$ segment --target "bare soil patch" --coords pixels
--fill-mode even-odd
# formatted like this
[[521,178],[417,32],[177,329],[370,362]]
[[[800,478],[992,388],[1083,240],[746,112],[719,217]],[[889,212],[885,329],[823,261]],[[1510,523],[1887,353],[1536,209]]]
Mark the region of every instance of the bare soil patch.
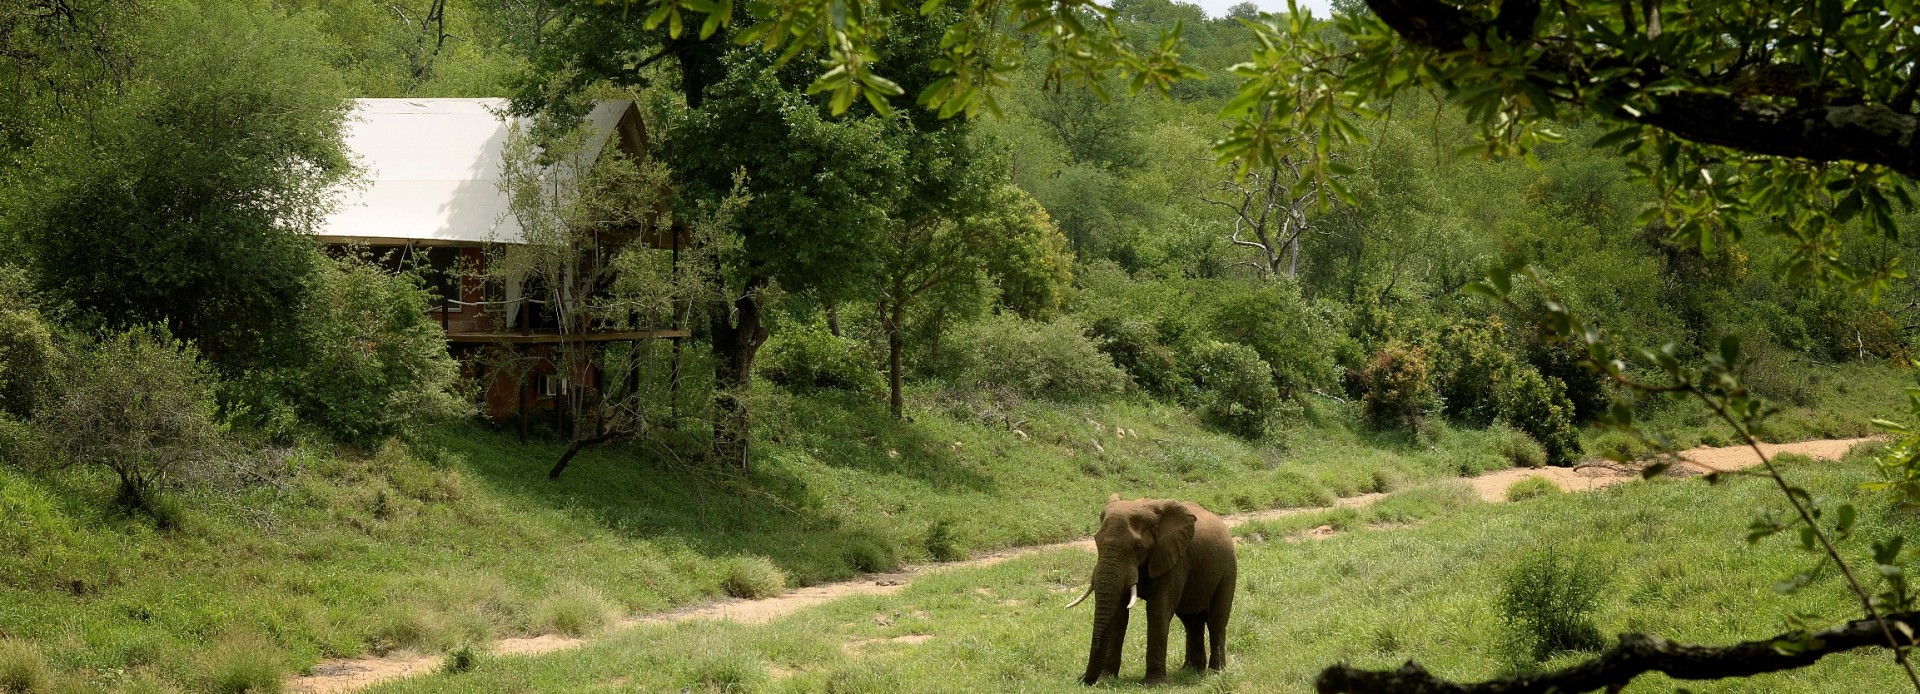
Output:
[[843,651],[850,655],[861,655],[872,647],[884,644],[898,644],[917,645],[932,639],[932,635],[924,634],[911,634],[888,638],[857,639],[843,643],[841,647]]
[[[775,597],[756,600],[730,599],[620,621],[610,631],[624,630],[642,624],[674,623],[691,620],[731,620],[745,624],[764,624],[792,613],[848,596],[894,594],[920,573],[995,565],[1018,557],[1064,549],[1095,550],[1092,539],[1084,539],[1004,550],[963,561],[908,567],[899,571],[796,589]],[[375,658],[327,660],[315,666],[310,674],[292,677],[286,690],[295,694],[335,694],[357,691],[381,682],[429,673],[439,667],[441,656],[399,654]],[[1571,468],[1518,468],[1495,471],[1465,480],[1484,501],[1504,503],[1507,488],[1526,477],[1542,477],[1570,492],[1589,491],[1639,479],[1637,471],[1594,463]],[[1713,448],[1701,447],[1681,453],[1681,464],[1697,474],[1750,468],[1762,462],[1752,449],[1743,445]],[[1871,437],[1760,445],[1769,458],[1782,453],[1801,454],[1817,460],[1838,460],[1856,445],[1875,439]],[[492,649],[495,654],[513,656],[539,655],[584,645],[590,639],[550,635],[498,640]],[[1372,493],[1337,499],[1331,507],[1302,507],[1226,515],[1228,525],[1341,508],[1361,508],[1387,497],[1387,493]],[[922,643],[932,636],[919,634],[883,639],[850,641],[842,648],[859,649],[880,642]],[[1298,534],[1303,539],[1320,539],[1337,534],[1329,525]],[[1071,586],[1061,591],[1077,593],[1080,589]]]

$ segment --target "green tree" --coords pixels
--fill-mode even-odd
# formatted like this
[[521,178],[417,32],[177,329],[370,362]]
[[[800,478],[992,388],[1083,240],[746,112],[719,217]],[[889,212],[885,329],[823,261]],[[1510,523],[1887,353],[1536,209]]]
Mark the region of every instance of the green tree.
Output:
[[1070,258],[1064,254],[1064,239],[1029,196],[1011,185],[991,185],[995,167],[984,162],[948,164],[952,166],[972,166],[977,171],[952,173],[989,179],[959,184],[976,190],[917,191],[911,198],[938,202],[890,220],[880,252],[883,257],[877,314],[888,343],[889,405],[895,418],[903,416],[904,359],[910,310],[922,296],[988,278],[1002,285],[1001,300],[1025,317],[1045,317],[1059,307],[1066,283],[1070,280]]
[[156,505],[158,494],[185,476],[213,474],[224,459],[224,428],[218,421],[214,393],[216,378],[191,345],[173,338],[163,329],[143,326],[103,337],[97,344],[72,352],[72,365],[63,372],[60,398],[42,408],[35,417],[60,463],[105,468],[115,474],[119,482],[115,504],[124,510],[153,513],[164,522],[167,518]]
[[306,232],[323,212],[326,192],[349,171],[339,132],[347,107],[341,82],[312,48],[310,26],[264,3],[181,0],[126,8],[112,2],[72,6],[77,32],[55,23],[27,22],[56,60],[38,61],[12,56],[0,62],[9,83],[21,85],[27,105],[11,111],[0,128],[11,135],[11,160],[0,185],[0,235],[14,236],[31,258],[44,291],[118,325],[162,321],[199,345],[209,359],[229,370],[272,361],[276,338],[286,334],[317,256]]

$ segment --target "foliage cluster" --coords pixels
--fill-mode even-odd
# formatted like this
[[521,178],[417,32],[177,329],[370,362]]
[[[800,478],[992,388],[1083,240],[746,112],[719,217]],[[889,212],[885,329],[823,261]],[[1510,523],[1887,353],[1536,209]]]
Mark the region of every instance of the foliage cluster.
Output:
[[763,348],[764,353],[756,363],[771,381],[794,390],[835,389],[857,392],[869,392],[879,389],[880,380],[873,358],[857,340],[832,334],[825,324],[802,324],[784,326]]
[[948,353],[953,361],[953,370],[961,382],[988,388],[1004,388],[1030,398],[1070,401],[1122,392],[1129,380],[1127,373],[1118,368],[1076,319],[1033,321],[1007,314],[999,314],[956,328],[949,338]]
[[1425,350],[1420,347],[1394,343],[1383,348],[1370,359],[1361,374],[1363,382],[1362,411],[1369,423],[1376,427],[1408,429],[1415,427],[1420,419],[1436,408],[1438,399],[1429,382],[1429,365]]
[[1534,659],[1543,661],[1561,652],[1597,650],[1606,644],[1592,618],[1607,586],[1606,572],[1586,555],[1550,547],[1520,558],[1504,577],[1499,608],[1511,635]]

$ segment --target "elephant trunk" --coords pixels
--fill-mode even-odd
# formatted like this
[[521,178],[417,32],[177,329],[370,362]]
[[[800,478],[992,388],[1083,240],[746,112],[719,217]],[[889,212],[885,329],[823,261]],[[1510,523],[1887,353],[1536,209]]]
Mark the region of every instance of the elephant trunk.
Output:
[[1108,640],[1120,636],[1111,632],[1109,628],[1115,616],[1132,606],[1131,593],[1132,584],[1118,562],[1103,559],[1096,568],[1090,588],[1095,604],[1087,667],[1081,682],[1090,685],[1096,683],[1101,676],[1106,654],[1111,646]]

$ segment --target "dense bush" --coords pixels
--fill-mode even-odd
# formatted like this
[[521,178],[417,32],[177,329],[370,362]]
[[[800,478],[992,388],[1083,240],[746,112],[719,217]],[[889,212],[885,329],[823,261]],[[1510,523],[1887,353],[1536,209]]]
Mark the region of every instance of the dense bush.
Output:
[[1369,423],[1378,428],[1412,428],[1419,418],[1433,410],[1439,404],[1429,382],[1429,367],[1425,351],[1421,348],[1400,343],[1389,343],[1369,360],[1362,374],[1364,392],[1361,398],[1363,413]]
[[771,561],[763,557],[743,557],[728,558],[722,565],[724,573],[720,586],[727,596],[745,599],[762,599],[777,595],[786,589],[787,579],[786,574]]
[[307,298],[295,322],[302,351],[286,366],[249,372],[227,391],[244,418],[274,434],[286,433],[295,415],[338,440],[364,444],[419,426],[464,415],[471,409],[456,393],[460,370],[447,351],[443,330],[428,318],[429,296],[411,275],[392,276],[369,264],[353,259],[325,261],[308,279]]
[[1564,384],[1557,378],[1546,377],[1528,366],[1518,365],[1502,380],[1501,397],[1501,414],[1504,419],[1536,441],[1545,449],[1548,463],[1554,465],[1571,465],[1581,450],[1581,444],[1573,422],[1574,405],[1567,398]]
[[792,389],[801,390],[830,389],[857,391],[873,390],[882,386],[879,373],[874,367],[874,362],[857,341],[850,338],[836,336],[823,324],[806,323],[783,327],[770,337],[757,360],[760,369],[769,380]]
[[1197,349],[1192,358],[1191,375],[1200,392],[1200,414],[1202,419],[1215,426],[1249,438],[1262,437],[1284,401],[1272,380],[1270,368],[1251,347],[1239,344],[1214,342]]
[[1181,394],[1185,381],[1173,350],[1158,342],[1156,332],[1152,327],[1141,321],[1107,316],[1093,322],[1089,332],[1098,341],[1101,351],[1108,355],[1116,365],[1123,369],[1142,390],[1157,397],[1172,398]]
[[1605,644],[1592,618],[1605,583],[1603,571],[1584,555],[1566,554],[1550,547],[1525,557],[1504,575],[1499,607],[1515,645],[1526,648],[1535,660],[1545,660],[1556,654],[1571,651],[1596,650]]
[[1502,378],[1516,363],[1502,322],[1497,317],[1481,321],[1462,321],[1445,328],[1436,339],[1437,345],[1432,353],[1433,381],[1445,403],[1446,413],[1460,420],[1483,425],[1493,422],[1500,413],[1498,386]]
[[1086,334],[1080,323],[1067,318],[1042,323],[1005,315],[996,315],[955,328],[951,336],[949,356],[960,379],[982,386],[1007,388],[1028,397],[1067,400],[1119,393],[1129,378]]
[[0,289],[0,416],[27,417],[45,400],[50,391],[58,355],[50,327],[35,309],[10,300],[4,291]]
[[184,475],[210,473],[223,452],[223,427],[216,421],[215,378],[192,345],[176,340],[162,328],[139,327],[106,337],[89,349],[75,350],[60,382],[61,398],[41,410],[35,418],[60,463],[107,468],[119,478],[117,505],[126,510],[156,512],[157,493]]
[[1263,361],[1270,365],[1277,385],[1284,394],[1291,395],[1294,390],[1313,390],[1333,387],[1339,372],[1333,357],[1338,334],[1327,315],[1302,297],[1298,285],[1291,280],[1279,279],[1227,294],[1214,308],[1211,319],[1214,329],[1225,339],[1252,347]]
[[1589,422],[1606,413],[1613,401],[1608,379],[1580,364],[1581,351],[1566,343],[1536,344],[1527,359],[1543,376],[1559,380],[1565,387],[1567,400],[1573,406],[1570,415],[1574,422]]

